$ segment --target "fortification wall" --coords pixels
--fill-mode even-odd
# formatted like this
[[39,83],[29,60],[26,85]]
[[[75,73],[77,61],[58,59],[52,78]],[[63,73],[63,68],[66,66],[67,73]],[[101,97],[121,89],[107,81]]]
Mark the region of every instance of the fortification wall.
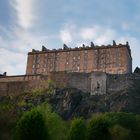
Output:
[[33,90],[33,89],[42,88],[47,88],[48,86],[48,81],[50,78],[56,88],[59,88],[70,87],[79,89],[85,92],[90,92],[91,88],[91,74],[87,73],[76,73],[58,72],[53,72],[48,75],[38,75],[18,76],[8,77],[10,76],[5,77],[1,77],[0,80],[0,95],[18,94],[25,92],[29,92]]
[[34,89],[41,88],[45,88],[47,87],[47,83],[46,81],[48,77],[47,76],[37,75],[22,75],[18,76],[12,76],[0,77],[0,95],[13,95],[20,94],[24,92],[30,92],[34,90]]
[[0,78],[0,82],[8,82],[21,81],[25,81],[36,80],[41,79],[41,75],[37,74],[39,75],[24,75],[10,76],[1,76]]
[[71,87],[79,89],[85,92],[90,92],[91,87],[90,82],[91,84],[91,76],[90,78],[91,74],[89,73],[80,73],[74,72],[76,73],[60,72],[54,72],[50,74],[50,78],[53,82],[54,81],[56,87]]
[[20,94],[21,93],[25,92],[29,92],[33,90],[38,88],[47,89],[49,80],[50,78],[56,88],[60,88],[69,87],[76,88],[81,90],[84,92],[90,92],[92,96],[93,95],[96,95],[109,94],[109,93],[123,90],[127,89],[132,86],[133,86],[135,82],[139,83],[140,85],[140,75],[132,74],[122,74],[120,75],[116,74],[110,75],[112,74],[107,74],[102,72],[82,73],[76,73],[78,72],[73,73],[63,72],[53,72],[48,75],[34,75],[14,76],[9,77],[9,76],[0,78],[0,95]]
[[91,74],[91,95],[99,95],[106,94],[106,90],[107,86],[106,83],[107,77],[106,73],[100,72],[95,72]]
[[21,81],[5,82],[0,82],[0,96],[13,95],[17,95],[22,93],[31,92],[35,90],[41,88],[41,89],[45,88],[43,89],[47,88],[47,83],[44,82],[44,80],[34,80],[30,81]]
[[138,74],[116,74],[112,75],[108,74],[107,77],[107,82],[106,80],[107,84],[107,93],[116,92],[114,91],[118,92],[116,91],[126,90],[135,84],[135,82],[139,83],[140,85],[140,75]]

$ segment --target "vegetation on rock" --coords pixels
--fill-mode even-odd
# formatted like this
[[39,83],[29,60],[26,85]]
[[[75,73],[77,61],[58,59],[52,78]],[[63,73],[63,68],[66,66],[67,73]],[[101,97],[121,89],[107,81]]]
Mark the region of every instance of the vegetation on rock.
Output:
[[[140,119],[139,110],[135,108],[135,104],[138,109],[140,105],[138,101],[139,97],[139,91],[136,87],[137,92],[132,89],[130,95],[126,92],[117,93],[113,93],[109,95],[96,96],[90,96],[87,92],[87,94],[83,93],[79,90],[71,88],[66,88],[62,89],[56,89],[54,93],[48,95],[47,92],[39,92],[39,94],[34,93],[24,93],[18,96],[17,95],[13,96],[0,97],[0,140],[15,140],[34,139],[59,140],[70,140],[74,139],[93,140],[103,140],[139,140],[140,136]],[[113,108],[116,112],[108,112],[113,110]],[[125,112],[117,112],[119,111],[127,111]],[[117,104],[116,107],[112,104]],[[135,98],[138,100],[135,102]],[[118,105],[120,106],[118,111]],[[82,116],[84,118],[78,118]]]

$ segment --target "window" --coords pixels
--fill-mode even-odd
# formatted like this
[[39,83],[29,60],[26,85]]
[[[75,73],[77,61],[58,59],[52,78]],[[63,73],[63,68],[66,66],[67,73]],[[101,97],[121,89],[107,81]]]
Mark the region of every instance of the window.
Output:
[[32,68],[35,68],[35,65],[33,64]]
[[79,65],[77,68],[78,72],[80,69]]

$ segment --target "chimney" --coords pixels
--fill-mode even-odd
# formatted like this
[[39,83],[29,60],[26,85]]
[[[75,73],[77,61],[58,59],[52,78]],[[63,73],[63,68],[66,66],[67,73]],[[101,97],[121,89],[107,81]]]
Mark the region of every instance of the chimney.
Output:
[[116,46],[116,43],[114,39],[113,42],[113,46]]

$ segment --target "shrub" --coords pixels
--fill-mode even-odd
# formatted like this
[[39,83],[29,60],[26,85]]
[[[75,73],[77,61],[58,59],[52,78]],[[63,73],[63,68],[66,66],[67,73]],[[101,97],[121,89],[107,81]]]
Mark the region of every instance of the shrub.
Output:
[[131,134],[129,136],[133,138],[134,140],[137,139],[135,140],[139,139],[140,135],[140,116],[132,113],[128,113],[121,112],[117,113],[106,113],[105,116],[108,117],[108,118],[110,121],[112,125],[112,126],[116,125],[123,126],[121,127],[127,130],[130,130],[131,132]]
[[93,117],[88,124],[88,140],[110,140],[110,136],[108,130],[109,125],[110,127],[110,122],[104,115],[100,115],[102,116]]
[[112,140],[132,140],[132,136],[131,138],[130,135],[131,131],[127,129],[122,127],[123,126],[115,125],[113,127],[109,128],[109,130],[111,137]]
[[52,140],[66,140],[67,134],[67,124],[66,122],[62,120],[60,116],[54,112],[52,110],[51,106],[48,104],[42,104],[42,105],[37,107],[36,109],[43,114],[47,128],[49,135],[51,139]]
[[86,140],[86,132],[87,132],[85,123],[83,119],[81,118],[75,118],[72,122],[68,136],[68,140]]
[[16,129],[16,133],[15,138],[18,140],[45,140],[49,139],[47,131],[45,124],[44,119],[41,113],[38,111],[34,109],[34,110],[27,112],[24,114],[23,115],[17,124]]
[[56,84],[52,81],[54,80],[48,79],[48,86],[47,93],[51,95],[52,94],[54,93],[55,85]]

